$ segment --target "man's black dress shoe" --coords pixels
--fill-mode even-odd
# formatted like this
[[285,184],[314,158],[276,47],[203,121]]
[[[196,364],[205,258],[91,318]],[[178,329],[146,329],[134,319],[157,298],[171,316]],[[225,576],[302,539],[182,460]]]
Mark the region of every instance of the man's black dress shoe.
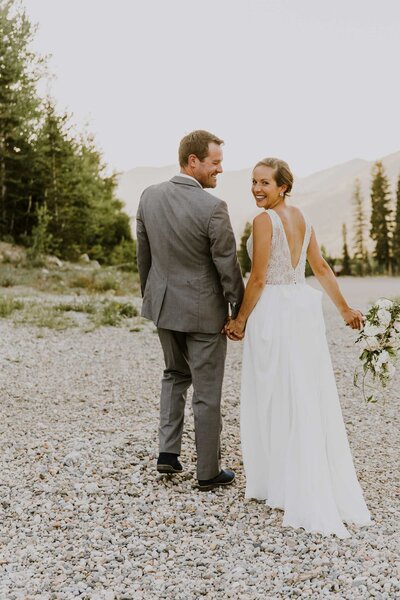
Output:
[[173,474],[174,473],[181,473],[183,470],[181,463],[177,460],[179,455],[170,453],[160,453],[157,462],[157,471],[161,473]]
[[235,473],[233,471],[226,469],[221,471],[217,476],[211,479],[207,480],[198,480],[198,486],[201,491],[208,491],[220,486],[225,486],[230,484],[234,481],[235,477]]

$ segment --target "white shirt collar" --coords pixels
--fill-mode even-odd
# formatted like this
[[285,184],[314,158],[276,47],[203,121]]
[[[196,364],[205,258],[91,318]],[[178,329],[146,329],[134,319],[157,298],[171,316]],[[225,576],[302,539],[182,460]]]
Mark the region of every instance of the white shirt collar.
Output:
[[183,177],[185,177],[190,179],[194,181],[198,184],[198,186],[202,188],[201,184],[193,177],[188,175],[184,173],[180,173],[176,176]]

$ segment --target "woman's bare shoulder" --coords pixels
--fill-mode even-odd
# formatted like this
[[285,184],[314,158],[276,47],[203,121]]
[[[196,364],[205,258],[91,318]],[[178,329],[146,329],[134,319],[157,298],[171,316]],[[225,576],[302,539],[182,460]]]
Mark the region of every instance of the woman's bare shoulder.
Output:
[[261,226],[265,227],[267,225],[271,226],[271,218],[268,213],[265,211],[256,216],[253,220],[253,228]]
[[253,237],[256,244],[263,240],[270,241],[272,234],[272,222],[270,217],[267,212],[263,212],[255,217],[253,221]]

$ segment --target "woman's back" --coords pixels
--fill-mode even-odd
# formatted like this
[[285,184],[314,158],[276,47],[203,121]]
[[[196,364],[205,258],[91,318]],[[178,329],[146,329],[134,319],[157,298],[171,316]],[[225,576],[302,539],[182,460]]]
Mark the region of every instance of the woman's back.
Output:
[[[308,245],[310,240],[311,232],[311,226],[299,209],[291,207],[286,207],[285,211],[277,211],[273,209],[267,209],[266,212],[270,217],[272,225],[272,230],[271,251],[268,264],[266,280],[269,285],[287,285],[305,283],[305,265]],[[248,250],[250,257],[252,257],[253,249],[253,242],[252,237],[249,237]]]

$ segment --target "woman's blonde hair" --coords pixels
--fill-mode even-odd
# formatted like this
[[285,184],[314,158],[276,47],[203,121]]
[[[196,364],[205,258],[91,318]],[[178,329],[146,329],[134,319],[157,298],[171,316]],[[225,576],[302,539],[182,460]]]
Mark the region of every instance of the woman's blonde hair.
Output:
[[263,159],[256,164],[254,168],[261,166],[265,166],[270,167],[274,169],[274,178],[278,186],[286,185],[287,187],[285,192],[285,196],[290,194],[293,184],[294,179],[291,170],[286,162],[277,158],[269,157]]

